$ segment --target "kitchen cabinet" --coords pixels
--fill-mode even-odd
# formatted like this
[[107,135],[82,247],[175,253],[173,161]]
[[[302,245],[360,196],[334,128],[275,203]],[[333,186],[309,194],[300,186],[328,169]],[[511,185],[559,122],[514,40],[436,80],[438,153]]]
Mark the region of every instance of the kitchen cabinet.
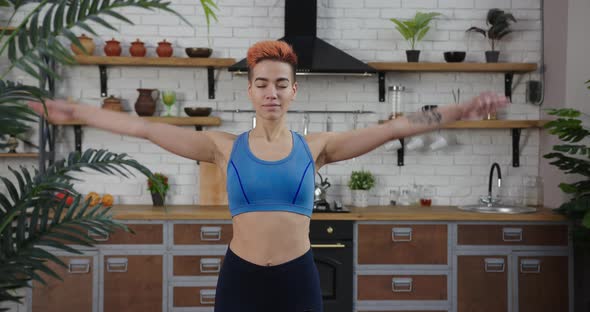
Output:
[[504,255],[491,255],[487,256],[458,256],[457,267],[457,312],[469,312],[473,311],[484,312],[500,312],[507,311],[508,307],[508,282],[507,257]]
[[568,294],[569,290],[568,278],[569,265],[567,256],[546,256],[540,255],[536,256],[530,254],[526,256],[518,256],[517,260],[518,266],[518,277],[517,281],[518,297],[518,312],[534,312],[568,311],[569,305],[569,298]]
[[66,264],[67,269],[52,262],[46,264],[64,280],[62,281],[46,275],[42,275],[47,285],[44,285],[36,281],[32,283],[32,311],[59,312],[66,311],[89,312],[96,311],[97,304],[94,298],[98,295],[96,266],[97,260],[96,253],[89,252],[82,256],[69,256],[63,253],[57,253],[58,258]]

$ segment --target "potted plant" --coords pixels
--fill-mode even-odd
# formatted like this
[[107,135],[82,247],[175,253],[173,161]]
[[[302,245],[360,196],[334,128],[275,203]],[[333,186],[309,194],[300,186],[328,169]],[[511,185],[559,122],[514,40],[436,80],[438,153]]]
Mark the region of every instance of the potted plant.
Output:
[[190,57],[199,57],[199,58],[212,56],[213,49],[211,48],[210,27],[212,19],[218,21],[217,17],[214,11],[219,9],[215,2],[212,0],[200,0],[202,8],[204,10],[207,28],[207,47],[189,47],[185,48],[185,53]]
[[368,207],[368,194],[369,190],[373,187],[375,183],[375,179],[372,173],[368,171],[364,171],[352,171],[348,186],[351,190],[353,206],[360,207]]
[[167,176],[161,173],[155,173],[147,179],[148,186],[148,190],[150,191],[152,197],[152,201],[154,206],[163,206],[165,201],[166,194],[169,189],[168,178]]
[[418,62],[420,50],[415,50],[415,43],[422,40],[430,28],[429,24],[432,19],[441,14],[434,12],[428,13],[416,12],[414,18],[408,20],[402,21],[392,17],[390,20],[397,25],[396,28],[404,38],[406,40],[410,43],[411,50],[406,50],[407,60],[409,62]]
[[510,22],[517,22],[513,15],[500,9],[495,8],[489,10],[487,14],[486,23],[490,27],[486,30],[478,27],[472,27],[467,30],[467,32],[477,32],[488,38],[491,46],[491,51],[485,51],[486,61],[489,63],[494,63],[498,61],[499,55],[499,51],[495,50],[497,42],[512,31],[510,28]]
[[[110,209],[99,204],[93,206],[73,187],[80,179],[73,174],[90,169],[106,174],[128,176],[133,174],[132,168],[147,176],[152,174],[149,169],[124,154],[116,154],[103,150],[88,149],[82,152],[72,152],[63,159],[56,159],[51,165],[41,161],[33,171],[26,167],[15,169],[9,167],[12,178],[0,177],[2,187],[9,191],[0,191],[0,284],[0,311],[10,303],[19,303],[24,300],[16,289],[31,287],[33,281],[46,284],[47,279],[59,278],[58,271],[53,268],[53,263],[67,269],[67,265],[56,256],[57,252],[82,253],[80,246],[93,247],[97,242],[89,233],[111,233],[118,229],[134,233],[122,223],[113,219]],[[25,104],[30,100],[42,102],[53,95],[42,87],[60,80],[61,72],[56,70],[53,64],[73,64],[76,60],[60,38],[67,38],[78,48],[85,49],[79,40],[71,31],[80,26],[91,33],[96,34],[90,21],[102,20],[101,25],[114,30],[111,20],[126,23],[132,22],[116,11],[129,7],[160,10],[174,13],[186,23],[186,19],[169,7],[170,3],[157,0],[139,0],[117,1],[88,0],[84,1],[0,1],[0,16],[20,16],[17,26],[10,32],[0,29],[0,53],[7,61],[0,82],[0,139],[12,135],[18,137],[31,129],[35,122],[46,124]],[[26,84],[9,79],[15,75],[11,71],[17,68],[34,79],[36,83]],[[51,29],[43,24],[51,20]],[[110,199],[101,204],[112,204]],[[111,16],[108,21],[103,16]]]
[[[557,136],[566,144],[561,144],[553,146],[553,152],[544,155],[544,158],[553,160],[550,164],[555,166],[567,174],[575,174],[580,176],[581,180],[573,183],[559,183],[560,190],[572,196],[569,200],[561,205],[556,211],[574,220],[574,225],[575,233],[583,233],[590,234],[590,146],[583,144],[590,136],[590,129],[584,126],[581,119],[582,113],[574,109],[550,109],[548,113],[558,117],[558,119],[548,122],[545,126],[549,133]],[[586,235],[575,235],[582,241],[590,242],[590,236]],[[585,83],[590,85],[590,80]]]

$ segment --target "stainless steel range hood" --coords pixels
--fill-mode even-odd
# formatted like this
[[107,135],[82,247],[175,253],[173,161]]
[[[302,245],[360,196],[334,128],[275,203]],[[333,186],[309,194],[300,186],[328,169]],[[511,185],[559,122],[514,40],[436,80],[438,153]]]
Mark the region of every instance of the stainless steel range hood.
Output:
[[[285,36],[279,40],[285,41],[291,45],[298,57],[297,75],[339,75],[370,76],[377,71],[365,63],[355,58],[317,37],[317,0],[285,0]],[[229,67],[228,71],[239,73],[247,73],[248,69],[246,59],[244,59]]]

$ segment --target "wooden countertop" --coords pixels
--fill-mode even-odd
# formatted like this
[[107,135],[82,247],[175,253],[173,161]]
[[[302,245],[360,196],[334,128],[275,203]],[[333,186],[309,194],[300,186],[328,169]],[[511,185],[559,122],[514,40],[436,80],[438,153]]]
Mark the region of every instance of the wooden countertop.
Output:
[[[547,208],[542,208],[537,213],[521,214],[492,214],[460,211],[454,206],[435,206],[431,207],[409,206],[371,206],[364,208],[351,207],[351,213],[313,213],[312,220],[342,220],[385,221],[389,220],[402,221],[564,221],[567,219],[562,215],[558,214]],[[231,217],[227,206],[181,205],[167,205],[163,207],[155,207],[151,205],[115,205],[112,210],[115,219],[122,220],[230,220]]]

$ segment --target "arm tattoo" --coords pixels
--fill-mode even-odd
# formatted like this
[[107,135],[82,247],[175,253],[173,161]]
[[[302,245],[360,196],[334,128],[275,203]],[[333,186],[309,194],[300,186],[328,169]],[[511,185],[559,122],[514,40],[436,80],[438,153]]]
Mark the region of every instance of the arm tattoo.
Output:
[[426,111],[413,113],[408,115],[407,118],[411,124],[423,124],[430,125],[434,124],[438,125],[441,123],[442,117],[441,113],[438,112],[437,109],[434,109]]

